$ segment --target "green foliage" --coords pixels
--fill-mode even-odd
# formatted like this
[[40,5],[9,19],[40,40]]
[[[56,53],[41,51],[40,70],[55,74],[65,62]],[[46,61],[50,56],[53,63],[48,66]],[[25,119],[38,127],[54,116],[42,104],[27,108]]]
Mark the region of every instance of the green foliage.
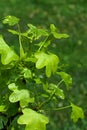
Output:
[[1,34],[0,36],[0,47],[1,61],[3,65],[5,65],[11,63],[11,61],[13,61],[18,60],[18,56],[17,55],[5,42]]
[[[59,59],[56,55],[52,54],[47,54],[43,52],[38,52],[40,53],[35,54],[36,59],[37,57],[36,68],[39,69],[40,69],[46,66],[46,76],[49,77],[51,76],[51,73],[55,73],[57,69],[58,65]],[[55,67],[54,68],[54,66],[55,66]]]
[[57,72],[57,74],[61,76],[62,79],[65,83],[67,90],[69,90],[72,84],[72,77],[68,74],[64,72]]
[[20,20],[16,17],[14,16],[10,16],[10,14],[8,17],[7,15],[3,21],[4,24],[10,24],[8,25],[12,26],[18,23],[19,21]]
[[19,117],[18,122],[20,124],[26,124],[25,130],[45,130],[46,129],[46,125],[49,121],[48,118],[43,115],[36,112],[31,109],[26,108],[24,109],[23,110],[23,115]]
[[[69,36],[66,34],[61,34],[58,32],[56,27],[52,24],[51,23],[50,28],[51,29],[47,30],[43,28],[38,28],[32,25],[33,24],[28,24],[28,28],[25,32],[21,32],[20,30],[19,23],[19,19],[13,16],[7,16],[3,21],[4,24],[8,24],[11,26],[16,26],[17,23],[18,30],[7,30],[13,35],[17,35],[19,40],[19,52],[15,52],[11,47],[7,45],[2,36],[1,34],[0,39],[0,52],[1,56],[0,69],[0,107],[1,119],[0,124],[1,122],[1,127],[0,129],[5,128],[9,130],[17,130],[15,129],[24,130],[46,130],[46,126],[49,122],[46,111],[48,108],[53,109],[57,106],[59,98],[63,100],[64,100],[66,96],[65,91],[62,87],[62,82],[64,82],[66,87],[66,90],[69,90],[72,84],[72,80],[71,76],[59,68],[61,68],[59,57],[55,54],[51,52],[50,53],[49,47],[51,44],[53,39],[59,39],[66,38]],[[55,110],[58,110],[67,108],[71,107],[72,108],[71,117],[74,121],[74,122],[78,121],[79,118],[83,118],[84,116],[82,109],[78,107],[72,103],[68,106],[63,107],[59,108],[55,108]],[[56,76],[58,76],[59,81],[56,83],[52,83],[52,78]],[[26,50],[26,43],[28,40],[28,45]],[[55,106],[50,106],[51,103],[55,104]],[[6,121],[4,121],[4,116],[6,119]],[[23,39],[27,39],[24,41],[23,43]],[[67,102],[66,99],[65,102]],[[61,85],[61,90],[60,88]]]
[[72,103],[71,104],[72,108],[71,119],[73,119],[74,122],[77,122],[79,118],[84,118],[84,114],[82,108],[81,108],[77,106]]

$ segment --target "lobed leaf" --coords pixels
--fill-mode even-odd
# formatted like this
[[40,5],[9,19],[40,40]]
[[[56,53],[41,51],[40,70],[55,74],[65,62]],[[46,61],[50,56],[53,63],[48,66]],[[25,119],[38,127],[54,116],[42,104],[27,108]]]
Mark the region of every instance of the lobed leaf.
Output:
[[71,102],[72,111],[71,115],[71,119],[75,122],[77,122],[79,118],[83,119],[84,118],[84,114],[82,108],[81,108],[77,106],[72,103]]
[[26,124],[25,130],[46,130],[46,125],[49,121],[48,118],[43,115],[38,113],[35,111],[31,109],[26,108],[22,110],[23,114],[23,115],[19,117],[18,122],[18,124]]
[[54,54],[49,53],[51,54],[47,54],[43,52],[38,52],[40,53],[36,53],[35,56],[37,58],[36,67],[38,69],[42,69],[40,68],[46,67],[46,76],[49,77],[51,76],[51,74],[56,72],[59,61],[59,58]]
[[34,99],[32,98],[30,98],[30,94],[28,90],[24,89],[20,90],[14,90],[14,91],[9,97],[9,101],[13,103],[20,101],[21,108],[22,107],[23,107],[27,106],[29,102],[34,102]]

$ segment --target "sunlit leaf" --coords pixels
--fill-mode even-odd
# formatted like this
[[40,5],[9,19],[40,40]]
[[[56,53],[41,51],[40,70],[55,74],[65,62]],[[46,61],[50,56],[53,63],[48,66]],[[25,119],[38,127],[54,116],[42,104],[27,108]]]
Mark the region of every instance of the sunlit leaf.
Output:
[[72,103],[71,102],[72,111],[71,115],[71,119],[75,122],[77,122],[79,118],[83,119],[84,118],[84,114],[82,108],[81,108],[77,106]]
[[72,77],[68,74],[64,72],[57,72],[57,74],[61,76],[62,80],[64,81],[67,88],[68,91],[71,87],[72,83]]
[[9,97],[9,101],[13,103],[16,102],[20,101],[21,108],[22,107],[23,107],[27,106],[29,102],[33,102],[35,100],[31,98],[30,99],[30,94],[28,90],[24,89],[20,90],[14,90],[14,91]]
[[46,67],[46,76],[49,77],[51,76],[51,74],[56,72],[59,61],[59,58],[54,54],[47,54],[43,52],[38,52],[40,53],[36,53],[35,56],[37,58],[36,67],[38,69],[42,69],[40,68]]
[[14,91],[18,89],[18,85],[17,87],[15,83],[12,83],[8,85],[8,88],[12,91]]
[[0,36],[0,48],[1,60],[2,64],[6,65],[7,64],[8,64],[13,61],[17,61],[19,58],[17,54],[8,46],[1,35]]
[[31,109],[25,108],[27,109],[23,109],[22,113],[23,111],[23,115],[19,117],[18,122],[18,124],[26,124],[25,130],[46,130],[46,125],[49,121],[48,118],[43,115],[38,113],[35,111]]
[[19,18],[16,18],[18,17],[8,15],[8,16],[5,17],[3,21],[4,24],[8,24],[8,25],[12,26],[18,23],[19,22]]

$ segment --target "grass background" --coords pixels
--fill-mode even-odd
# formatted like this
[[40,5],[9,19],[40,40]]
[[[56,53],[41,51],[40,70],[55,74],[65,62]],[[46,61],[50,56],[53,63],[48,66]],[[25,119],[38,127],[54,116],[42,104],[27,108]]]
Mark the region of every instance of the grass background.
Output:
[[[25,24],[26,25],[27,23],[31,23],[37,26],[44,26],[48,28],[51,23],[55,24],[60,31],[61,32],[69,34],[71,36],[67,39],[63,40],[55,41],[51,49],[54,52],[58,54],[60,58],[62,63],[67,65],[68,63],[68,67],[66,67],[67,72],[71,74],[73,79],[73,83],[71,92],[73,100],[73,102],[80,106],[84,109],[85,115],[85,119],[83,120],[79,120],[79,122],[75,124],[71,121],[69,115],[69,111],[67,110],[55,112],[49,112],[51,117],[50,121],[50,125],[47,126],[49,130],[87,130],[87,122],[86,124],[87,116],[87,100],[86,102],[87,96],[87,1],[85,0],[57,0],[0,0],[0,33],[2,33],[5,37],[9,44],[10,43],[14,42],[10,35],[7,34],[6,28],[7,26],[2,24],[2,19],[7,15],[13,15],[20,18],[21,20],[21,27],[24,31],[26,28]],[[15,40],[14,43],[16,42]]]

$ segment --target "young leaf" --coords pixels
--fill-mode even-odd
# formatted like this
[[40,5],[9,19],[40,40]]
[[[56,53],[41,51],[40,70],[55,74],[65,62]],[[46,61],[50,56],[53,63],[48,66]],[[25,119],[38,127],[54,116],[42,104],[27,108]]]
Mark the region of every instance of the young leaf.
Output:
[[21,90],[14,90],[14,91],[9,97],[9,101],[13,103],[20,101],[21,108],[22,107],[23,107],[27,106],[29,102],[33,102],[35,100],[32,98],[30,98],[30,94],[28,90],[23,89]]
[[72,84],[72,77],[68,74],[64,72],[57,72],[57,74],[61,76],[62,79],[65,83],[67,90],[69,90]]
[[32,78],[32,73],[30,69],[26,68],[24,68],[22,72],[23,72],[24,76],[24,78]]
[[72,103],[71,102],[72,111],[71,115],[71,119],[75,122],[77,122],[79,118],[83,119],[84,118],[84,114],[82,108],[81,108],[77,106]]
[[12,83],[8,85],[8,88],[12,91],[14,91],[18,89],[18,86],[15,85],[15,83]]
[[0,112],[2,112],[6,111],[6,106],[4,105],[0,105]]
[[17,17],[8,15],[8,16],[5,17],[3,21],[4,24],[9,24],[7,25],[14,26],[16,23],[17,25],[19,21],[19,17],[18,19]]
[[28,24],[29,30],[27,32],[28,35],[32,35],[31,39],[32,37],[32,40],[36,39],[35,40],[40,38],[42,36],[48,36],[48,33],[46,29],[40,29],[35,26],[31,24]]
[[6,65],[7,64],[8,64],[13,61],[17,61],[19,58],[17,54],[6,44],[1,34],[0,36],[0,48],[1,60],[2,64]]
[[67,34],[59,34],[55,32],[52,32],[53,36],[58,39],[67,38],[70,36]]
[[51,74],[56,72],[59,61],[59,58],[54,54],[47,54],[43,52],[38,52],[40,53],[36,53],[35,56],[37,58],[36,67],[38,69],[42,69],[40,68],[46,67],[46,76],[49,77],[51,76]]
[[50,27],[52,35],[53,33],[54,38],[60,39],[64,38],[68,38],[70,36],[67,34],[61,34],[57,32],[57,29],[54,24],[51,24]]
[[52,25],[51,23],[50,28],[52,32],[56,32],[57,30],[57,29],[53,23]]
[[60,97],[62,99],[66,98],[65,97],[63,90],[57,87],[57,85],[51,83],[50,85],[50,89],[55,90],[55,95]]
[[26,124],[25,130],[46,130],[46,125],[49,121],[48,118],[43,115],[38,113],[35,111],[31,109],[26,108],[22,110],[23,114],[23,115],[19,117],[18,122],[18,124]]

